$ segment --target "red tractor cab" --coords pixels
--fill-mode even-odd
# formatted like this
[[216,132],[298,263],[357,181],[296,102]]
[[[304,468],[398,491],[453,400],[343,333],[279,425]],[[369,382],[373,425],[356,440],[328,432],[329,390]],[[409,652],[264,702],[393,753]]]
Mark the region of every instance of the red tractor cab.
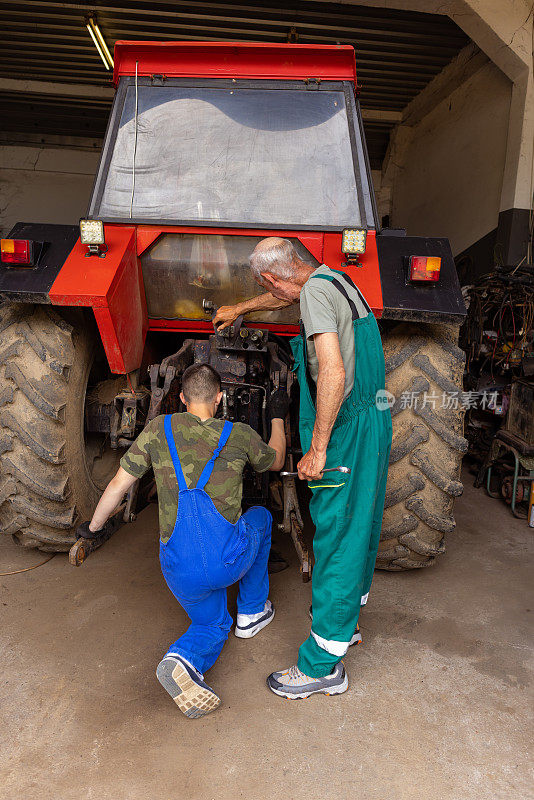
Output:
[[[208,361],[223,377],[222,416],[247,422],[267,437],[266,398],[274,386],[286,386],[295,398],[288,427],[288,468],[298,459],[297,414],[288,337],[298,332],[298,308],[257,314],[217,335],[210,319],[217,306],[233,304],[260,292],[247,263],[254,246],[265,236],[289,237],[304,260],[347,271],[361,290],[382,325],[395,434],[378,567],[398,569],[429,565],[443,548],[443,534],[453,529],[452,501],[461,491],[458,466],[465,447],[460,408],[427,408],[421,397],[461,390],[463,356],[455,341],[465,311],[448,240],[406,236],[404,231],[380,229],[359,106],[354,49],[349,46],[201,43],[117,42],[115,49],[115,96],[88,212],[78,226],[18,223],[2,245],[0,269],[2,376],[7,388],[1,412],[0,526],[23,545],[52,551],[72,548],[76,523],[88,516],[124,450],[155,414],[179,410],[180,373],[193,361]],[[265,476],[249,475],[245,487],[246,502],[266,502],[273,494],[281,500],[283,529],[294,536],[305,578],[311,571],[294,480],[286,477],[269,491]],[[122,515],[127,521],[154,492],[153,485],[134,486]],[[400,400],[407,391],[414,400],[410,406]]]

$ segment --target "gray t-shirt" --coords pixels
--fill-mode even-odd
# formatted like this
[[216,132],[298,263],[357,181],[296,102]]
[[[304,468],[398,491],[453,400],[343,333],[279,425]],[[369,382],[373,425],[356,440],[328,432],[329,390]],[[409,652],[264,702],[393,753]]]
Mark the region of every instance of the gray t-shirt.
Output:
[[308,367],[312,378],[316,383],[318,374],[318,363],[313,336],[320,333],[337,332],[346,375],[345,382],[344,398],[348,397],[353,388],[355,359],[352,314],[349,304],[340,291],[329,281],[313,278],[319,274],[332,275],[340,280],[348,295],[355,304],[360,317],[366,317],[368,312],[357,291],[348,284],[345,280],[323,264],[314,271],[303,287],[300,294],[300,311],[307,341]]

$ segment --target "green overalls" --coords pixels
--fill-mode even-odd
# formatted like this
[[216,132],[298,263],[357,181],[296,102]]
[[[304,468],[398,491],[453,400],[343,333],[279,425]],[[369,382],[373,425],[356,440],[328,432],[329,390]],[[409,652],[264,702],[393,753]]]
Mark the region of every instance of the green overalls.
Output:
[[[327,451],[326,467],[343,465],[351,467],[351,474],[327,473],[322,479],[308,483],[312,492],[310,511],[315,527],[313,544],[315,559],[312,589],[313,622],[310,635],[300,648],[298,666],[307,676],[318,677],[329,674],[345,653],[356,628],[361,604],[365,603],[371,585],[380,534],[392,433],[391,415],[388,407],[376,403],[376,392],[385,388],[385,371],[383,350],[376,319],[363,299],[369,313],[361,319],[341,280],[325,275],[317,275],[313,278],[330,280],[345,297],[351,308],[353,318],[355,359],[354,385],[349,396],[344,400],[333,428]],[[314,399],[315,385],[309,376],[305,332],[291,341],[300,389],[300,436],[303,453],[309,451],[316,414]],[[352,285],[352,281],[343,273],[336,273]]]

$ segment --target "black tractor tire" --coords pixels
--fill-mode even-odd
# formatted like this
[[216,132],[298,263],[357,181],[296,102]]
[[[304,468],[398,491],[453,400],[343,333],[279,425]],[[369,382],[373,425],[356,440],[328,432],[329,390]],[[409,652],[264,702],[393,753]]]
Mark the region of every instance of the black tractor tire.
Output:
[[393,432],[384,514],[376,568],[393,571],[429,567],[445,549],[444,536],[455,528],[452,503],[464,491],[460,478],[461,460],[468,447],[463,434],[462,380],[465,355],[457,345],[458,331],[457,326],[401,323],[384,333],[382,339],[386,363],[386,388],[395,398],[392,408]]
[[[85,398],[91,374],[102,347],[93,322],[79,310],[57,311],[48,306],[4,303],[0,309],[0,532],[12,535],[17,544],[50,552],[67,551],[76,540],[75,528],[79,522],[90,518],[107,479],[112,476],[116,461],[102,469],[103,446],[98,452],[88,450],[84,427]],[[93,479],[96,462],[100,473],[98,483]]]

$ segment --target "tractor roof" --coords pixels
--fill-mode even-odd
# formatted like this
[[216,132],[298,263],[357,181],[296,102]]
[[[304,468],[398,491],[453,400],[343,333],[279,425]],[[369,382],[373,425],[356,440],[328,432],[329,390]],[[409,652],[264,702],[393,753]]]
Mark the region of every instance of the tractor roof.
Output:
[[114,82],[117,86],[120,76],[134,76],[136,72],[140,76],[163,75],[168,77],[302,80],[309,79],[356,81],[356,72],[354,48],[348,45],[281,44],[261,43],[197,42],[160,42],[116,41],[114,55]]

